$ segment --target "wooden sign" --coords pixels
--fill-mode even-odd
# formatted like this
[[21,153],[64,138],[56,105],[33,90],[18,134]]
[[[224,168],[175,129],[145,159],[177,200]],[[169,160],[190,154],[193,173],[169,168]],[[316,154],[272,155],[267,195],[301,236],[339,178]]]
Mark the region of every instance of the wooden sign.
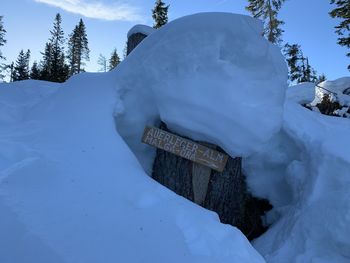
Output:
[[145,127],[142,142],[152,146],[156,147],[184,158],[192,161],[206,166],[217,171],[222,172],[225,168],[228,157],[226,154],[217,151],[189,140],[154,127]]

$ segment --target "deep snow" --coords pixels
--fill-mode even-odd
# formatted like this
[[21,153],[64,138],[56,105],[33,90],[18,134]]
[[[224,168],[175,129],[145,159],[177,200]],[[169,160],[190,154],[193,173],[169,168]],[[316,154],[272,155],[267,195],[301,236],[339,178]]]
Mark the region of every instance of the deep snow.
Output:
[[206,141],[219,145],[233,156],[246,156],[259,150],[281,127],[285,90],[287,86],[287,67],[279,49],[261,37],[262,22],[247,16],[224,13],[204,13],[181,18],[168,24],[149,36],[128,56],[115,73],[118,79],[119,93],[123,100],[116,112],[118,130],[148,172],[151,168],[154,150],[148,146],[138,143],[145,125],[156,125],[160,119],[167,123],[170,129],[193,139]]
[[[350,157],[349,120],[325,116],[302,107],[300,103],[311,102],[315,96],[314,84],[304,84],[287,89],[286,101],[284,95],[286,71],[278,50],[260,37],[260,23],[250,18],[226,14],[203,14],[176,21],[151,34],[123,63],[110,73],[82,74],[74,77],[64,84],[28,81],[0,85],[0,263],[158,262],[266,262],[236,228],[220,223],[216,214],[201,208],[166,189],[148,177],[143,167],[149,168],[152,153],[140,147],[140,132],[146,123],[153,124],[161,119],[170,123],[172,128],[193,138],[207,140],[219,144],[232,154],[245,155],[244,166],[249,186],[255,195],[268,198],[275,207],[266,218],[272,225],[269,231],[252,243],[268,262],[350,262],[350,194]],[[179,56],[173,57],[175,46],[170,44],[176,40],[180,46]],[[263,67],[261,75],[256,69],[259,60]],[[247,39],[252,45],[243,45]],[[158,39],[161,45],[154,45]],[[193,27],[185,27],[190,22]],[[204,62],[202,55],[207,54]],[[154,55],[157,50],[159,58]]]
[[220,224],[216,215],[201,208],[176,195],[155,182],[146,175],[136,159],[116,131],[113,115],[114,106],[118,101],[114,74],[82,74],[59,86],[43,82],[27,81],[0,86],[1,109],[0,150],[1,169],[0,198],[1,215],[0,220],[0,263],[69,262],[228,262],[235,260],[239,262],[263,262],[262,258],[255,251],[240,231],[230,226]]
[[[268,262],[335,262],[339,263],[350,262],[350,164],[350,139],[348,135],[350,128],[350,123],[348,119],[327,116],[309,110],[301,106],[300,103],[311,102],[315,97],[315,84],[305,83],[288,89],[284,112],[283,130],[266,145],[264,150],[244,160],[244,167],[248,177],[248,184],[257,196],[268,198],[275,208],[269,213],[268,220],[273,224],[268,232],[254,242],[254,246],[258,249]],[[344,82],[343,90],[347,86],[343,78],[330,83]]]

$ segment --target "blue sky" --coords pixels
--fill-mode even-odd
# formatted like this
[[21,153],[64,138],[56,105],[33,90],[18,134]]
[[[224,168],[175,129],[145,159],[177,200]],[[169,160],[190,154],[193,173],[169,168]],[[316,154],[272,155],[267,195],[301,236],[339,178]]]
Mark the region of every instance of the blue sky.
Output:
[[[15,60],[20,50],[29,48],[32,52],[32,60],[40,60],[42,51],[49,37],[49,31],[52,27],[54,17],[57,12],[61,13],[63,20],[63,28],[67,36],[82,17],[86,25],[90,50],[90,60],[85,68],[89,71],[98,71],[97,59],[100,53],[108,57],[112,51],[116,47],[121,57],[125,44],[127,31],[134,25],[140,23],[152,25],[151,13],[155,0],[38,0],[1,0],[0,15],[4,15],[4,25],[7,32],[6,38],[8,42],[2,49],[4,54],[7,58],[7,63]],[[325,73],[329,79],[335,79],[349,74],[346,68],[349,62],[345,55],[346,49],[336,44],[337,38],[334,32],[334,26],[339,22],[329,17],[328,13],[332,7],[327,0],[287,0],[280,13],[280,18],[285,21],[283,39],[287,42],[300,44],[305,55],[309,57],[311,65],[320,73]],[[164,0],[170,5],[169,16],[170,21],[182,16],[199,12],[218,11],[248,14],[244,8],[247,4],[247,0]]]

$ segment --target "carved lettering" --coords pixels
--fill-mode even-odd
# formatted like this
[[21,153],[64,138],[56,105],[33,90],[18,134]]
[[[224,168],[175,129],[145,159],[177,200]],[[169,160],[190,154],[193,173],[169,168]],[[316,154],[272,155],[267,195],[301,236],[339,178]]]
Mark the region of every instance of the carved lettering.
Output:
[[215,150],[199,144],[192,141],[159,129],[151,127],[146,127],[142,140],[142,142],[147,144],[164,150],[180,156],[187,159],[207,166],[220,172],[222,172],[227,162],[228,156]]

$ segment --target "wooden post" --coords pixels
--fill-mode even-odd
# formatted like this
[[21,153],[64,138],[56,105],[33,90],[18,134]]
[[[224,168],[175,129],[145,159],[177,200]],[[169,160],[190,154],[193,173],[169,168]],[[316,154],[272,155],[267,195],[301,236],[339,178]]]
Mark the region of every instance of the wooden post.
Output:
[[209,168],[200,164],[194,163],[192,165],[192,182],[194,202],[199,205],[203,205],[206,197],[211,173],[212,170]]

